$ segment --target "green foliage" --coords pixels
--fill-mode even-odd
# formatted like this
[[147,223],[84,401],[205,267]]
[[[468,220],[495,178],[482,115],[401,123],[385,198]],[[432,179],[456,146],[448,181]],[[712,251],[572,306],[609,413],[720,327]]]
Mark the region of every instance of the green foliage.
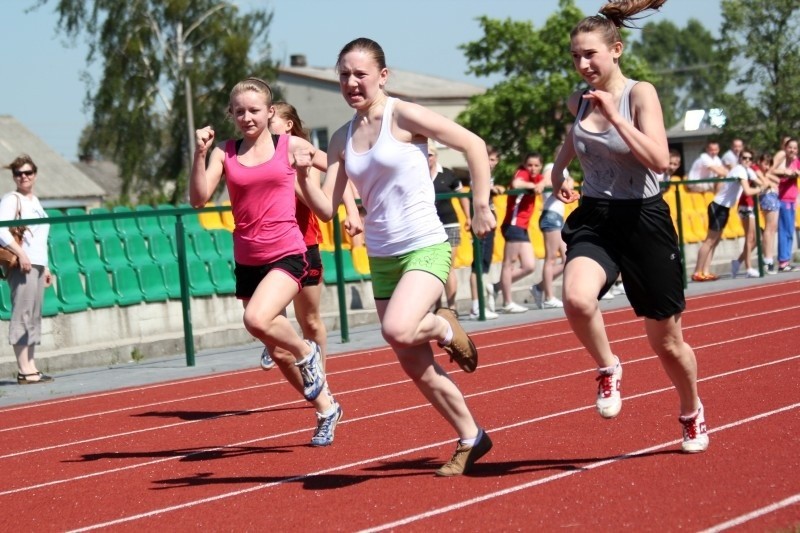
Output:
[[[729,120],[726,129],[727,135],[741,137],[758,150],[777,149],[782,136],[796,133],[800,126],[800,65],[797,60],[800,31],[796,22],[800,13],[800,2],[793,0],[722,0],[723,25],[722,30],[722,48],[734,61],[738,68],[734,80],[741,89],[730,97],[734,100],[727,106]],[[745,99],[752,104],[745,109],[733,106]]]
[[[457,118],[458,122],[482,137],[487,143],[498,147],[502,158],[495,172],[497,183],[507,184],[526,153],[533,151],[541,152],[547,161],[552,160],[557,146],[562,142],[572,121],[567,102],[571,92],[587,87],[575,70],[569,53],[571,29],[585,16],[575,6],[573,0],[560,0],[560,10],[547,19],[541,29],[537,30],[529,21],[521,22],[508,19],[500,21],[482,17],[477,19],[484,32],[483,39],[460,46],[468,61],[468,71],[479,76],[501,75],[505,78],[481,95],[472,98],[468,107]],[[625,54],[624,63],[626,74],[637,79],[648,79],[652,76],[646,63],[633,54]]]
[[[112,0],[58,0],[59,30],[73,38],[85,34],[89,41],[88,62],[101,61],[103,67],[100,81],[87,79],[86,107],[92,111],[92,122],[80,138],[80,152],[111,160],[117,164],[123,181],[123,196],[144,193],[151,198],[169,195],[172,202],[183,201],[191,158],[186,95],[186,79],[191,87],[195,127],[213,124],[220,139],[233,133],[233,125],[225,121],[229,90],[236,81],[254,74],[268,80],[275,79],[275,66],[271,63],[266,38],[272,14],[259,9],[241,15],[233,3],[210,0],[143,0],[132,2]],[[40,0],[39,7],[49,0]]]
[[644,24],[638,40],[631,43],[630,50],[647,62],[654,74],[650,80],[657,88],[667,128],[681,119],[687,109],[707,109],[719,106],[721,97],[732,76],[729,59],[719,51],[717,41],[710,32],[694,19],[690,19],[685,28],[679,28],[669,21]]

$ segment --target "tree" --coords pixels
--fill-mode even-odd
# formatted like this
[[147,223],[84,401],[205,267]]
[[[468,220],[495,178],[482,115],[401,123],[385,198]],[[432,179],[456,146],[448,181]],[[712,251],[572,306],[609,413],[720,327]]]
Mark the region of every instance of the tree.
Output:
[[[85,33],[89,39],[88,65],[100,59],[103,65],[102,78],[96,83],[87,77],[87,93],[85,104],[92,112],[92,123],[81,136],[80,153],[104,156],[118,164],[123,182],[123,193],[170,194],[172,202],[183,200],[193,141],[187,130],[193,116],[195,123],[222,126],[219,137],[233,136],[232,125],[224,122],[231,85],[240,79],[253,75],[269,80],[275,78],[275,67],[269,58],[266,37],[272,14],[262,10],[254,10],[241,17],[235,4],[211,0],[144,0],[128,1],[106,0],[58,0],[56,8],[59,15],[58,29],[73,39]],[[255,59],[250,59],[257,44],[262,47]],[[49,0],[39,0],[38,8]]]
[[800,34],[796,21],[800,11],[800,2],[796,0],[722,0],[723,25],[722,30],[722,48],[739,67],[734,77],[739,89],[727,97],[728,123],[726,128],[728,135],[741,137],[757,149],[777,149],[782,136],[796,133],[800,126],[800,65],[797,59]]
[[718,43],[711,33],[695,19],[690,19],[685,28],[680,29],[671,22],[648,23],[643,26],[639,39],[631,43],[630,50],[648,63],[654,74],[650,80],[657,88],[667,128],[680,120],[687,109],[706,109],[717,107],[732,76],[729,57],[719,50]]
[[[498,149],[503,156],[496,172],[500,183],[507,183],[526,152],[539,151],[547,161],[562,141],[573,118],[566,105],[572,91],[587,87],[574,68],[568,54],[571,30],[584,16],[571,0],[559,0],[560,10],[547,19],[541,30],[536,30],[529,21],[496,20],[485,17],[477,18],[485,34],[480,40],[461,45],[468,62],[468,71],[478,76],[502,75],[506,78],[487,90],[484,94],[472,98],[469,105],[457,118],[458,122],[473,131]],[[638,79],[649,79],[651,75],[645,62],[633,54],[625,54],[624,58],[626,73]]]

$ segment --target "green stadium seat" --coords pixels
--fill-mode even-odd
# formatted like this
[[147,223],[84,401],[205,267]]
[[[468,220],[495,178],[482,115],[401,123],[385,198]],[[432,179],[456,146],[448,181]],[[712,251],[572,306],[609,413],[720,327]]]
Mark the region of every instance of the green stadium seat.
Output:
[[234,274],[230,261],[224,258],[219,257],[208,262],[210,278],[215,287],[218,294],[234,294],[236,286]]
[[[323,267],[323,281],[327,284],[337,284],[337,273],[334,252],[320,250]],[[354,266],[351,254],[347,250],[342,250],[343,262],[343,273],[344,281],[349,282],[367,279],[356,270]]]
[[[193,212],[182,215],[185,231],[188,234],[199,232],[204,232],[207,230],[202,226],[197,212]],[[183,209],[192,209],[191,205],[187,203],[181,203],[176,207]]]
[[[114,219],[114,224],[117,230],[118,235],[122,238],[141,234],[135,218],[129,217],[124,218],[118,218]],[[115,206],[112,210],[113,213],[120,214],[126,214],[133,213],[133,210],[127,206]]]
[[[95,237],[98,241],[108,237],[118,237],[117,229],[112,219],[108,218],[109,219],[92,220],[91,225],[93,229]],[[106,215],[112,213],[109,209],[101,207],[90,209],[90,215]]]
[[70,238],[53,238],[52,233],[48,240],[49,258],[51,269],[54,274],[59,275],[64,272],[80,270],[80,266],[77,261]]
[[[140,216],[135,219],[140,232],[143,236],[148,237],[158,234],[163,236],[164,232],[159,221],[159,217],[155,216]],[[135,206],[135,211],[140,214],[156,213],[156,211],[152,206],[145,204]]]
[[177,256],[170,238],[166,234],[161,233],[157,234],[152,234],[147,237],[149,251],[151,256],[155,262],[160,264],[174,262],[177,260]]
[[73,240],[74,244],[75,256],[79,265],[80,265],[84,272],[89,269],[101,268],[105,268],[105,264],[98,251],[94,238],[83,238],[77,239],[77,238]]
[[133,235],[129,235],[123,238],[124,247],[127,258],[131,265],[135,267],[141,265],[153,263],[153,260],[146,242],[143,236],[137,233]]
[[100,240],[100,255],[104,262],[106,270],[110,272],[117,268],[131,266],[126,254],[123,244],[119,237],[108,237]]
[[214,230],[210,232],[213,238],[217,250],[220,257],[232,260],[234,256],[233,249],[233,240],[232,233],[227,230],[224,229],[220,230]]
[[118,296],[118,305],[125,306],[141,303],[143,296],[136,273],[132,267],[127,266],[115,268],[112,272],[112,285]]
[[196,257],[207,263],[220,257],[212,236],[208,231],[203,230],[189,234],[189,238],[192,244],[192,249]]
[[103,267],[90,269],[85,272],[86,280],[86,293],[88,298],[89,306],[94,309],[111,307],[117,304],[118,297],[112,286],[109,275],[104,266]]
[[188,261],[188,277],[190,294],[193,296],[209,296],[216,293],[216,288],[212,282],[207,268],[204,262],[196,260],[192,261]]
[[[94,231],[89,220],[82,221],[68,222],[67,224],[68,230],[71,236],[76,239],[83,238],[94,238]],[[80,216],[87,215],[87,212],[81,208],[69,208],[65,211],[67,216]]]
[[166,286],[163,273],[159,265],[152,263],[139,266],[135,268],[139,281],[143,297],[145,302],[161,302],[165,301],[170,297]]
[[[67,223],[63,222],[61,223],[51,223],[49,231],[49,239],[59,240],[64,239],[68,239],[70,235]],[[49,208],[45,209],[45,211],[49,218],[64,217],[65,213],[59,209]]]
[[11,301],[10,288],[7,282],[0,281],[0,320],[4,320],[6,321],[10,320],[11,314]]
[[160,265],[163,275],[169,298],[174,299],[181,299],[181,291],[180,276],[177,261],[170,262]]
[[57,315],[61,312],[61,304],[55,290],[55,286],[52,284],[46,287],[45,286],[42,310],[42,317],[49,317]]
[[89,307],[88,297],[84,288],[81,274],[77,271],[61,272],[56,279],[56,291],[61,304],[60,307],[63,312],[68,313],[83,311]]
[[[170,237],[174,237],[176,232],[175,228],[176,220],[176,215],[160,215],[158,218],[159,223],[164,233]],[[168,210],[175,209],[175,206],[167,204],[160,204],[155,208],[158,210]]]

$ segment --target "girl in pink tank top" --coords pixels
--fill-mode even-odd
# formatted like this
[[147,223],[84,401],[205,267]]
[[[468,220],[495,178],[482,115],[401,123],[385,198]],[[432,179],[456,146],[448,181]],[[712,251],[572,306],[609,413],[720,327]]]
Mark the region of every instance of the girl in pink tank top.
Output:
[[[235,221],[234,243],[236,294],[244,303],[244,325],[249,333],[271,348],[288,382],[316,407],[317,427],[311,440],[312,447],[332,445],[336,425],[342,415],[342,409],[330,393],[321,361],[321,351],[317,342],[302,339],[282,312],[298,293],[308,278],[308,265],[305,259],[306,247],[296,219],[294,194],[295,166],[312,164],[320,169],[325,169],[326,157],[304,139],[286,135],[273,137],[268,130],[269,120],[274,113],[271,89],[267,83],[257,78],[249,78],[236,84],[231,91],[229,112],[243,138],[239,141],[229,140],[214,146],[214,129],[209,125],[196,131],[196,146],[190,180],[190,201],[195,208],[204,207],[225,174]],[[275,347],[283,348],[275,353]]]

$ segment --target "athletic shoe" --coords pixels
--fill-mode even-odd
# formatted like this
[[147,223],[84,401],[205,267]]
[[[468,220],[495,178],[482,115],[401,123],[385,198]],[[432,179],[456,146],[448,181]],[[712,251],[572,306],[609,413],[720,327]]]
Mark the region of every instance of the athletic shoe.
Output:
[[539,309],[543,309],[544,295],[543,291],[535,284],[531,286],[530,290],[533,296],[535,304]]
[[714,281],[719,279],[719,275],[718,277],[715,273],[706,272],[702,275],[704,275],[706,281]]
[[434,473],[438,476],[447,477],[460,475],[466,473],[473,465],[478,460],[491,450],[493,444],[487,433],[481,429],[479,437],[476,443],[471,446],[464,445],[459,442],[453,455],[450,460]]
[[484,287],[485,291],[485,301],[487,310],[494,312],[495,310],[495,301],[497,292],[494,284],[490,280],[488,274],[483,274]]
[[778,266],[778,271],[782,273],[793,272],[797,270],[797,267],[787,262],[782,264]]
[[343,411],[337,401],[332,404],[334,409],[332,414],[326,417],[320,413],[316,413],[317,419],[317,428],[311,440],[311,446],[318,447],[328,446],[332,444],[334,440],[334,434],[336,426],[343,416]]
[[599,299],[602,300],[611,300],[615,298],[614,294],[610,290],[603,294],[603,296]]
[[695,272],[691,277],[692,281],[699,282],[709,281],[708,280],[705,275],[701,272]]
[[261,368],[266,371],[273,369],[276,365],[275,361],[272,359],[267,347],[265,346],[261,354],[260,363]]
[[[484,309],[484,316],[486,320],[491,320],[496,319],[500,316],[498,314],[487,309]],[[479,313],[471,311],[469,315],[469,320],[479,320]]]
[[514,302],[511,302],[503,307],[500,311],[506,314],[513,314],[525,312],[529,309]]
[[617,364],[612,367],[598,369],[600,374],[596,379],[598,382],[598,390],[596,402],[596,407],[600,415],[604,418],[612,418],[618,415],[621,409],[622,403],[620,391],[622,374],[622,366],[617,357]]
[[301,361],[294,364],[300,368],[303,381],[303,385],[304,389],[303,394],[306,400],[311,401],[315,400],[324,389],[326,381],[324,372],[321,366],[320,361],[321,355],[319,346],[315,342],[306,340],[311,349],[311,353]]
[[616,296],[626,294],[625,289],[623,283],[619,282],[621,283],[615,283],[610,292]]
[[704,415],[704,408],[701,404],[696,414],[692,416],[680,416],[679,421],[683,427],[683,434],[682,451],[685,453],[697,453],[705,451],[708,447],[709,443],[709,439]]
[[557,298],[554,297],[544,301],[541,308],[544,309],[563,308],[563,302]]
[[774,262],[770,262],[772,263],[766,263],[766,273],[769,275],[773,275],[777,274],[776,266],[775,266]]
[[731,277],[735,279],[737,276],[739,272],[741,266],[741,262],[739,260],[735,259],[731,261]]
[[746,274],[745,277],[748,278],[756,278],[760,277],[759,271],[753,268],[751,268],[746,270]]
[[444,308],[439,308],[435,314],[445,319],[449,324],[453,332],[453,336],[449,344],[443,345],[440,341],[439,345],[450,355],[450,360],[455,362],[467,373],[474,372],[478,365],[478,353],[474,344],[450,309]]

